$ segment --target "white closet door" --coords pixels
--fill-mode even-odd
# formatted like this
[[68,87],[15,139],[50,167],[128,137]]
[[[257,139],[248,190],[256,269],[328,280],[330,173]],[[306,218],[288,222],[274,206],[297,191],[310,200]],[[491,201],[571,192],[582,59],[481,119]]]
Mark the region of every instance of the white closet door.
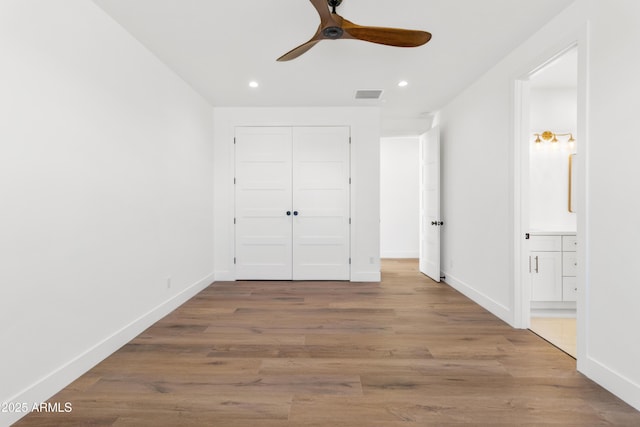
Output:
[[295,215],[293,219],[293,280],[348,280],[350,276],[349,254],[350,240],[350,193],[349,189],[350,167],[349,127],[302,127],[293,129],[293,208]]
[[291,175],[292,145],[292,128],[262,127],[254,128],[237,128],[236,133],[235,153],[236,163],[235,179],[236,241],[236,279],[241,280],[290,280],[292,276],[292,215],[287,215],[292,209]]

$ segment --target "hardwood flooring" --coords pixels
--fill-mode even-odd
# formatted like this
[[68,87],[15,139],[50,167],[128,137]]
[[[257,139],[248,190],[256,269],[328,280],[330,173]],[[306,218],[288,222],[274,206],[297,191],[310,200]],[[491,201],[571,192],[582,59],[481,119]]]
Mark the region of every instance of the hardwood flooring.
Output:
[[419,274],[414,260],[384,260],[382,283],[310,282],[218,282],[157,323],[52,398],[50,402],[72,402],[71,413],[33,413],[18,422],[17,426],[54,426],[73,425],[108,426],[223,426],[227,427],[334,426],[390,427],[485,425],[640,426],[640,413],[575,371],[575,360],[526,329],[516,331],[448,286],[438,284]]

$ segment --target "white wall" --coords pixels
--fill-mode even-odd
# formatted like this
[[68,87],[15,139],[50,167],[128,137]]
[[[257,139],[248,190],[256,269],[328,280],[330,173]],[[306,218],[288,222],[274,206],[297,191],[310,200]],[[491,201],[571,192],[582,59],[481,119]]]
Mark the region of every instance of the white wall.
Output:
[[351,281],[376,281],[380,279],[379,240],[380,204],[379,194],[380,112],[378,108],[366,107],[364,108],[214,108],[215,150],[215,252],[216,280],[234,280],[235,276],[233,263],[234,251],[234,231],[233,227],[234,205],[233,172],[234,168],[233,143],[235,127],[242,126],[306,126],[339,125],[350,126],[352,143],[351,148],[351,216],[352,220],[351,235]]
[[[510,228],[510,198],[509,150],[507,145],[509,110],[508,83],[506,77],[489,75],[476,83],[443,109],[440,119],[441,133],[441,215],[445,224],[441,232],[441,268],[447,282],[475,300],[503,319],[511,322],[512,312],[512,294],[509,265],[510,243],[508,239]],[[498,93],[491,92],[497,87],[501,89]]]
[[586,3],[590,23],[589,78],[588,169],[586,179],[589,190],[587,203],[588,215],[586,229],[589,239],[586,256],[588,280],[587,298],[585,307],[589,329],[587,345],[588,355],[584,368],[593,377],[613,389],[640,410],[640,345],[637,330],[640,320],[637,259],[640,231],[637,222],[640,217],[640,200],[638,196],[640,147],[633,136],[637,131],[637,114],[640,109],[640,62],[637,54],[640,43],[640,2],[632,0],[607,2],[593,0]]
[[[554,231],[576,231],[576,214],[568,212],[568,194],[569,190],[568,177],[568,156],[578,149],[576,141],[570,146],[567,136],[559,136],[557,144],[546,141],[539,143],[534,143],[535,135],[525,142],[530,153],[530,164],[529,221],[531,230]],[[577,137],[577,92],[575,88],[557,89],[532,89],[530,93],[530,135],[548,130],[558,133],[571,133]]]
[[[67,0],[63,3],[44,0],[6,0],[0,3],[0,194],[0,343],[0,401],[34,402],[43,401],[213,280],[213,257],[212,108],[91,1]],[[0,426],[11,422],[21,415],[1,413]]]
[[513,324],[515,306],[513,277],[514,213],[514,171],[513,118],[514,80],[579,38],[579,79],[589,88],[580,95],[578,106],[587,104],[587,117],[579,116],[578,129],[582,119],[585,133],[579,137],[581,162],[586,167],[582,172],[582,213],[578,215],[580,292],[578,305],[579,327],[579,353],[578,368],[640,410],[640,345],[636,329],[640,322],[640,312],[637,308],[640,298],[635,257],[640,234],[637,219],[640,215],[640,198],[632,196],[640,178],[640,170],[637,166],[640,148],[633,138],[637,113],[640,109],[640,62],[636,51],[640,41],[640,2],[625,0],[606,2],[595,0],[578,0],[466,90],[444,108],[441,115],[443,160],[443,216],[447,225],[443,230],[443,269],[450,283],[508,322]]
[[381,139],[380,176],[380,210],[381,214],[380,229],[381,258],[417,258],[419,254],[419,137],[390,137]]

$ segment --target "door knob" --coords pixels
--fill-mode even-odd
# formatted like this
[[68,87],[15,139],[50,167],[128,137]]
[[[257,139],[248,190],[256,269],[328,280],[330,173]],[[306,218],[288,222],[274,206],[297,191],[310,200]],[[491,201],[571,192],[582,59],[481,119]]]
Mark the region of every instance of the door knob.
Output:
[[287,211],[286,214],[288,216],[292,215],[291,214],[291,211]]
[[432,221],[431,224],[432,225],[437,225],[437,222],[436,221]]
[[294,211],[293,214],[294,216],[298,216],[299,212],[298,214],[298,211]]

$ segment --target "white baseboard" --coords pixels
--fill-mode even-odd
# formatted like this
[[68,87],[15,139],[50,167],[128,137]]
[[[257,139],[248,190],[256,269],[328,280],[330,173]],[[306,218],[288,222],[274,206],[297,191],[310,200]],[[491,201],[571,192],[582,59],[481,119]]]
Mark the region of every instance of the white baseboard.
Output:
[[[379,282],[381,279],[381,274],[378,270],[378,272],[362,272],[352,273],[350,280],[352,282]],[[217,271],[215,274],[215,282],[228,281],[235,281],[236,279],[234,274],[230,271]]]
[[[214,274],[211,273],[141,316],[91,348],[49,374],[39,381],[7,400],[6,402],[27,403],[28,407],[44,402],[130,341],[149,327],[183,304],[211,284],[214,280]],[[0,413],[0,426],[10,425],[28,414],[17,412]]]
[[636,409],[640,411],[640,384],[636,383],[617,372],[610,369],[602,363],[587,355],[585,363],[578,359],[578,370],[597,383]]
[[215,274],[215,280],[216,282],[223,281],[235,281],[235,274],[233,271],[227,270],[223,270],[225,271],[216,271]]
[[513,326],[513,311],[507,307],[484,294],[478,291],[470,285],[460,280],[446,272],[442,270],[441,274],[446,277],[444,281],[453,288],[460,292],[496,316],[510,325]]
[[378,270],[377,272],[352,272],[350,282],[377,282],[381,281],[381,274]]

